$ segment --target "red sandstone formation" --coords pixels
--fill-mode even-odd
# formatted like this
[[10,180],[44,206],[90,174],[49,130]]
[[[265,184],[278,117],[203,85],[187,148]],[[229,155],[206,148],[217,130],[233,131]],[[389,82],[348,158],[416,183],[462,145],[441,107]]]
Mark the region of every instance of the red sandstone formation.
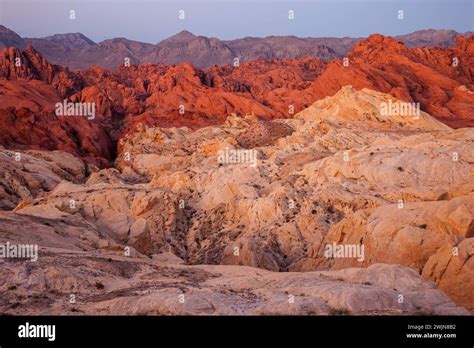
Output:
[[419,102],[422,110],[452,126],[474,126],[474,94],[473,87],[474,65],[474,36],[467,39],[459,36],[454,49],[407,48],[401,43],[392,38],[379,35],[372,35],[367,39],[354,46],[348,56],[348,65],[344,66],[343,61],[337,60],[329,63],[323,74],[314,81],[312,88],[317,99],[334,94],[344,85],[352,85],[357,89],[368,88],[390,94],[407,102]]
[[[190,64],[171,65],[153,64],[122,66],[113,72],[95,66],[76,73],[50,63],[32,47],[28,47],[22,52],[15,48],[5,48],[0,54],[1,78],[1,144],[10,147],[28,147],[48,149],[61,149],[82,157],[97,165],[104,166],[113,160],[115,143],[137,123],[154,126],[188,126],[193,128],[222,123],[229,114],[254,114],[266,119],[291,117],[317,100],[335,94],[342,86],[351,85],[358,89],[367,88],[388,93],[406,102],[419,102],[423,110],[453,127],[472,126],[474,122],[474,98],[472,77],[474,73],[474,38],[458,37],[456,48],[407,48],[395,39],[376,34],[354,46],[346,61],[339,59],[326,63],[318,58],[311,57],[277,60],[259,60],[243,63],[236,67],[230,65],[214,66],[204,70],[195,68]],[[94,103],[97,116],[91,122],[83,118],[54,115],[54,105],[66,98],[71,102]]]

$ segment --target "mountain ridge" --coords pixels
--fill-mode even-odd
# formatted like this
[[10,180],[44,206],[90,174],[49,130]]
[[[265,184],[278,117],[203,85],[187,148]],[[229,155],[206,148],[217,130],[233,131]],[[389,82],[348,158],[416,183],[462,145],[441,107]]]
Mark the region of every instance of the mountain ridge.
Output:
[[[22,49],[31,44],[52,63],[68,67],[73,70],[81,70],[95,65],[111,69],[123,64],[125,58],[129,58],[132,64],[156,63],[175,64],[190,62],[197,68],[207,68],[213,65],[233,64],[235,58],[239,58],[239,63],[259,59],[269,59],[300,58],[306,56],[312,56],[327,60],[343,57],[349,52],[352,47],[365,38],[338,37],[308,37],[302,38],[290,35],[286,36],[248,37],[230,40],[222,40],[218,38],[196,35],[186,30],[177,33],[154,44],[123,38],[110,38],[97,43],[80,33],[71,33],[57,34],[41,38],[23,38],[10,29],[0,25],[0,48],[13,46]],[[456,37],[462,34],[452,30],[446,30],[426,29],[403,35],[399,35],[394,38],[405,43],[409,47],[418,47],[422,46],[446,48],[455,46]],[[467,37],[473,32],[466,32]]]

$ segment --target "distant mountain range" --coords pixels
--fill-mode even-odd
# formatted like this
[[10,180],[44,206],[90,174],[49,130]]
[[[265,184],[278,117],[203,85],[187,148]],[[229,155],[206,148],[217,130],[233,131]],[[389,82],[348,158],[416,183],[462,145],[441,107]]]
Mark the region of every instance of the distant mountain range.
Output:
[[[145,43],[124,38],[109,39],[96,43],[80,33],[58,34],[41,38],[24,38],[8,28],[0,25],[0,48],[7,47],[15,47],[23,49],[30,44],[52,63],[62,65],[74,70],[79,70],[95,65],[107,68],[114,68],[123,63],[125,58],[129,58],[131,64],[153,63],[176,64],[190,61],[195,67],[206,68],[213,65],[232,64],[237,56],[241,62],[259,59],[270,59],[297,58],[305,56],[313,56],[327,60],[337,57],[344,57],[356,43],[364,38],[340,38],[327,37],[319,38],[300,38],[293,36],[271,36],[263,38],[249,37],[233,40],[224,40],[195,35],[187,31],[183,31],[156,44]],[[423,46],[447,48],[455,46],[455,39],[460,33],[453,30],[430,30],[417,31],[406,35],[394,37],[409,47],[419,47]],[[474,32],[468,32],[461,34],[470,36]]]

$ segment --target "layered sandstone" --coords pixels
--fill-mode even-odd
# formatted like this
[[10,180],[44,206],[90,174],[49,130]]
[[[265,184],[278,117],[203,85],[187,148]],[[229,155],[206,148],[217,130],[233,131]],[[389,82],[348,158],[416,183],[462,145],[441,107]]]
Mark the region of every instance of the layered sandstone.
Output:
[[[42,275],[25,283],[38,292],[48,284],[66,297],[69,287],[81,294],[82,302],[73,310],[88,313],[191,314],[331,314],[338,312],[360,314],[393,314],[397,313],[462,314],[467,312],[454,306],[435,286],[458,305],[473,311],[472,278],[474,143],[474,132],[468,128],[453,130],[422,111],[419,115],[382,115],[382,105],[403,103],[387,94],[346,86],[331,97],[318,101],[291,119],[265,120],[253,115],[228,117],[223,125],[199,128],[160,128],[138,123],[119,141],[115,167],[95,172],[84,181],[63,175],[60,184],[55,179],[43,194],[31,194],[11,212],[2,213],[2,240],[37,241],[45,253],[34,267]],[[27,289],[17,282],[24,266],[14,266],[5,261],[3,277],[7,288],[12,287],[2,307],[10,313],[31,313],[31,300],[26,296],[13,308],[9,307],[15,295]],[[364,245],[363,259],[326,257],[325,248],[332,244]],[[57,313],[74,309],[46,294],[45,302],[54,306],[38,308],[40,313]],[[236,153],[245,154],[239,162],[225,156]],[[295,295],[297,306],[289,306],[288,295]],[[182,306],[178,299],[183,292],[189,301]],[[22,234],[16,226],[27,226],[28,234]],[[91,268],[100,270],[94,275],[89,272]],[[398,303],[400,293],[406,299]]]
[[[290,118],[319,99],[336,94],[344,85],[352,85],[357,89],[368,88],[390,94],[405,102],[419,104],[420,109],[454,128],[472,126],[474,97],[472,81],[473,51],[474,38],[459,36],[455,48],[408,48],[394,38],[373,35],[354,46],[345,60],[338,59],[327,62],[315,57],[303,57],[295,59],[272,59],[243,62],[238,66],[225,65],[199,69],[186,62],[179,65],[149,64],[122,66],[113,71],[93,66],[77,73],[50,63],[30,45],[23,52],[16,48],[4,48],[0,55],[0,77],[1,129],[0,144],[10,148],[57,150],[66,151],[96,166],[105,167],[112,165],[119,140],[138,123],[155,127],[189,127],[194,129],[210,125],[222,124],[228,114],[242,116],[250,114],[266,119]],[[96,115],[92,120],[74,116],[59,116],[55,114],[55,104],[64,100],[75,103],[87,103],[94,106]]]

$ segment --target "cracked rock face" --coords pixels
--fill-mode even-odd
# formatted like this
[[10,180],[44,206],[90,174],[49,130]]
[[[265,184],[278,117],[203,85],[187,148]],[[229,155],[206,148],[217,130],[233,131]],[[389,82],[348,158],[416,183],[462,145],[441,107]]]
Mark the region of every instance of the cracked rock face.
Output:
[[[15,211],[0,212],[0,242],[38,243],[41,255],[37,262],[1,261],[0,276],[6,296],[1,299],[0,308],[6,313],[186,314],[468,314],[474,310],[473,283],[474,189],[474,130],[468,128],[453,130],[423,112],[416,118],[409,116],[381,116],[381,104],[401,102],[386,94],[347,86],[331,97],[320,100],[291,119],[270,121],[251,116],[245,117],[229,116],[223,125],[206,127],[194,131],[188,128],[158,128],[137,124],[119,143],[115,167],[94,172],[86,178],[80,164],[50,160],[44,155],[24,158],[37,164],[35,180],[50,182],[40,195],[26,184],[29,194],[7,195],[10,206],[17,203]],[[336,250],[328,257],[328,247],[348,246],[341,257]],[[78,303],[71,305],[63,300],[76,293]],[[19,165],[10,161],[3,164],[10,172]],[[28,173],[20,166],[15,174],[25,179]]]
[[31,150],[24,152],[6,150],[0,146],[0,209],[5,210],[9,210],[14,209],[21,200],[28,200],[36,197],[55,188],[57,184],[63,180],[67,180],[76,183],[83,182],[86,174],[86,168],[83,162],[70,154],[58,151],[37,151]]

